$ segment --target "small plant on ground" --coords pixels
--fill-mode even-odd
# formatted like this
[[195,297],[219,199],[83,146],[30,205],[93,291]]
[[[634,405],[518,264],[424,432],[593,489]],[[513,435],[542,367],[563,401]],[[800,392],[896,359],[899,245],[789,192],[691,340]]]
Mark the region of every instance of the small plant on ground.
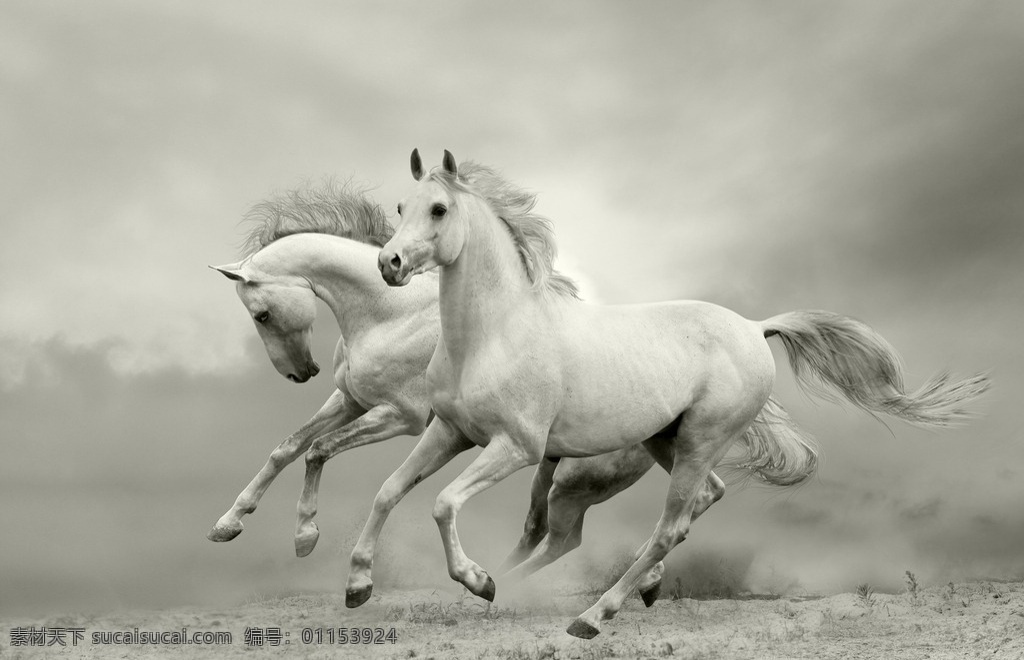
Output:
[[685,591],[682,579],[677,576],[674,581],[674,585],[669,592],[669,597],[674,601],[685,597]]
[[918,605],[920,601],[920,585],[915,576],[909,569],[905,573],[905,580],[907,587],[907,592],[910,596],[913,603]]
[[436,591],[431,594],[437,601],[424,601],[408,604],[408,608],[397,606],[391,606],[387,608],[385,616],[392,621],[405,620],[418,623],[436,623],[448,626],[458,625],[460,619],[479,618],[486,620],[495,620],[501,618],[510,618],[514,623],[518,615],[516,608],[498,607],[489,602],[485,603],[477,602],[469,597],[468,592],[464,591],[456,601],[445,603]]
[[669,596],[674,600],[685,598],[710,600],[715,599],[729,599],[736,598],[744,591],[746,578],[752,560],[744,555],[734,557],[730,556],[723,556],[713,553],[698,553],[691,556],[682,567],[682,576],[675,578],[673,587],[669,591]]
[[862,605],[869,610],[874,608],[875,605],[874,590],[868,583],[863,583],[857,586],[856,593]]

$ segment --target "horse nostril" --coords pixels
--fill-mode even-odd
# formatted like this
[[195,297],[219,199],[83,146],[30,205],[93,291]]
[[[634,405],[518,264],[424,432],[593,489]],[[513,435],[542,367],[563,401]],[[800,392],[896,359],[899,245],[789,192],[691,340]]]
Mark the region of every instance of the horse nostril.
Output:
[[312,376],[316,376],[320,371],[320,369],[319,365],[315,362],[314,361],[312,365],[311,372]]
[[396,270],[396,271],[400,269],[401,265],[401,259],[397,254],[390,259],[390,264],[392,268]]

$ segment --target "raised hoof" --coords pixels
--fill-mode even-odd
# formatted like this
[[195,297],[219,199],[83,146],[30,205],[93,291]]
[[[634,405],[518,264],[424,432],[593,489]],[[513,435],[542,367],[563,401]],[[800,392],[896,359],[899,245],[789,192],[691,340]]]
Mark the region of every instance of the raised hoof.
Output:
[[346,608],[356,608],[368,601],[372,593],[372,584],[364,588],[355,590],[348,590],[346,593]]
[[591,639],[598,635],[600,630],[580,619],[576,619],[566,630],[567,633],[575,637],[583,639]]
[[311,523],[312,530],[307,532],[297,533],[295,539],[295,550],[297,557],[305,557],[309,555],[316,546],[319,538],[319,530],[317,524]]
[[243,527],[240,525],[236,527],[227,527],[215,526],[208,532],[207,537],[210,541],[219,542],[226,542],[231,540],[238,536],[243,531]]
[[657,600],[660,594],[661,587],[661,583],[660,581],[645,591],[640,591],[640,595],[646,607],[651,607]]
[[493,602],[496,594],[496,585],[492,578],[489,575],[484,585],[479,591],[474,591],[470,590],[473,594],[490,602]]

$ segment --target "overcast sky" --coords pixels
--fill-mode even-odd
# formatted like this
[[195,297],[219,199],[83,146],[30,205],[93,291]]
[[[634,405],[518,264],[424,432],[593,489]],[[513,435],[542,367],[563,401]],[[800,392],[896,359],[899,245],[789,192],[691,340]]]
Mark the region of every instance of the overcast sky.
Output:
[[[936,583],[963,576],[1024,574],[1024,448],[1018,404],[1024,394],[1024,267],[1024,5],[1011,2],[493,3],[5,2],[0,7],[0,429],[6,456],[0,463],[0,612],[216,601],[263,591],[343,588],[348,553],[377,487],[412,448],[408,438],[346,454],[327,467],[321,504],[322,546],[305,561],[291,558],[292,518],[302,470],[296,465],[272,489],[237,541],[215,546],[203,536],[280,440],[315,411],[330,392],[329,370],[306,386],[293,386],[274,372],[230,283],[205,267],[236,260],[244,210],[274,192],[328,176],[365,182],[388,212],[411,185],[407,154],[418,146],[428,164],[438,164],[443,150],[493,166],[539,195],[539,211],[553,219],[563,268],[580,279],[588,299],[614,304],[690,297],[711,300],[756,320],[797,308],[822,308],[855,316],[875,327],[904,353],[911,387],[938,371],[992,371],[995,386],[972,425],[931,434],[803,398],[780,361],[777,393],[798,423],[820,439],[826,457],[817,480],[796,491],[731,489],[671,557],[710,553],[751,558],[751,582],[781,575],[815,591],[865,582],[896,585],[907,568]],[[660,512],[666,478],[652,472],[634,489],[589,515],[585,547],[566,565],[585,573],[647,537]],[[470,502],[461,519],[467,551],[493,569],[520,531],[530,477],[525,473]],[[435,495],[470,456],[413,491],[387,536],[403,562],[446,587],[441,546],[428,511]],[[338,330],[324,314],[316,326],[316,358],[329,364]]]

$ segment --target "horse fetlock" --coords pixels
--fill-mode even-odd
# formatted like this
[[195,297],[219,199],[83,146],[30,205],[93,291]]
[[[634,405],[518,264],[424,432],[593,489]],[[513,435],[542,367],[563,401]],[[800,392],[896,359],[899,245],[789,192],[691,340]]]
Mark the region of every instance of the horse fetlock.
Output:
[[393,510],[401,497],[400,493],[392,490],[386,491],[383,487],[374,498],[373,505],[374,511],[378,514],[386,514]]
[[373,558],[373,554],[358,547],[356,547],[352,552],[350,556],[350,566],[353,571],[360,570],[366,571],[368,573],[372,568]]
[[435,502],[432,514],[435,521],[439,524],[446,524],[455,519],[455,506],[449,497],[448,498],[443,490]]
[[297,520],[297,530],[311,524],[318,512],[316,503],[300,500],[296,508]]

